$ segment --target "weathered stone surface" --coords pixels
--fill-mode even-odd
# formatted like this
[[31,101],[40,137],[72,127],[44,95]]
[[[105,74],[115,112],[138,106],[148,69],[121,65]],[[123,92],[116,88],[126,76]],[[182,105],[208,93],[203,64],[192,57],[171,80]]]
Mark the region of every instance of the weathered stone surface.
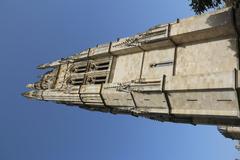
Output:
[[114,114],[130,114],[136,116],[140,116],[161,121],[168,121],[178,123],[203,124],[219,125],[224,126],[219,130],[227,137],[235,139],[239,139],[240,131],[239,98],[240,92],[239,57],[239,36],[236,31],[240,29],[239,9],[226,8],[212,13],[192,17],[168,24],[155,26],[147,31],[130,37],[122,38],[115,42],[111,42],[88,49],[67,58],[38,66],[39,69],[52,68],[54,69],[47,73],[36,83],[27,85],[32,91],[24,93],[24,96],[35,99],[44,100],[75,106],[93,111],[110,112]]

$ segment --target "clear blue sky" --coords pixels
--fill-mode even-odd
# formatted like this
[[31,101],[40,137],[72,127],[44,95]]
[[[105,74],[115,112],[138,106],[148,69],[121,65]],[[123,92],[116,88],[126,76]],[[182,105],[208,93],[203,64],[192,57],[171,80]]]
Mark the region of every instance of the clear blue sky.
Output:
[[118,160],[191,160],[230,160],[238,157],[239,153],[234,149],[234,142],[223,137],[214,126],[194,126],[181,124],[163,123],[142,118],[137,118],[129,116],[114,115],[95,112],[91,112],[76,108],[47,102],[31,101],[21,97],[20,93],[26,90],[25,84],[36,81],[41,72],[34,68],[39,64],[69,56],[83,49],[95,46],[97,44],[115,40],[118,37],[123,37],[137,33],[157,24],[170,22],[180,18],[193,15],[187,0],[115,0],[0,0],[0,53],[1,57],[0,68],[0,145],[0,160]]

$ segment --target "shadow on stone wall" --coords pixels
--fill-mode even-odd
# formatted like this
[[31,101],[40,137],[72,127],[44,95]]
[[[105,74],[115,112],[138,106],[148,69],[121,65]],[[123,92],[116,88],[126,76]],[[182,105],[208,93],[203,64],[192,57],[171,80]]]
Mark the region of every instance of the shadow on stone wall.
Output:
[[[235,8],[231,9],[231,13],[232,12],[231,16],[227,16],[231,19],[225,19],[227,18],[221,15],[222,13],[215,14],[210,16],[209,17],[207,20],[207,24],[209,24],[211,26],[215,26],[219,24],[230,23],[229,27],[225,27],[224,32],[221,32],[223,33],[219,35],[219,38],[223,36],[229,37],[230,38],[228,42],[229,42],[229,44],[228,48],[235,52],[236,52],[235,57],[239,58],[239,51],[238,47],[239,45],[239,41],[237,27],[236,18],[238,14],[238,9],[234,9]],[[227,13],[226,15],[228,15]],[[239,29],[240,31],[240,28]]]

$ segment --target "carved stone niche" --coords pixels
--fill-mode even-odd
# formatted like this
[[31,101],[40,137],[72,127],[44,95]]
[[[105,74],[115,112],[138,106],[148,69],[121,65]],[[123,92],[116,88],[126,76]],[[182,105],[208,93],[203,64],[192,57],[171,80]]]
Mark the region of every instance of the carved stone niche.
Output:
[[33,84],[31,84],[31,88],[35,89],[44,90],[50,89],[54,89],[56,81],[59,68],[60,67],[56,67],[51,70],[47,72],[42,76],[41,77],[40,81],[37,82]]

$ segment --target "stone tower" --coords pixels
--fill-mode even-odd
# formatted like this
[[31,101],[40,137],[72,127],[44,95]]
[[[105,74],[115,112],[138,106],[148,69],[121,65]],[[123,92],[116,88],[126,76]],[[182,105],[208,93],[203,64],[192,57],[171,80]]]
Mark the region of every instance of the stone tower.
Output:
[[58,103],[74,106],[93,111],[110,112],[114,114],[125,114],[144,117],[156,120],[180,123],[216,125],[219,126],[219,130],[224,136],[234,139],[240,139],[239,88],[240,90],[239,51],[240,11],[232,8],[225,8],[215,12],[192,17],[176,21],[168,24],[155,26],[145,32],[126,38],[121,38],[113,42],[104,44],[88,49],[69,57],[39,66],[39,69],[51,68],[52,70],[43,75],[39,82],[26,86],[32,90],[23,94],[25,97],[47,101],[54,101]]

